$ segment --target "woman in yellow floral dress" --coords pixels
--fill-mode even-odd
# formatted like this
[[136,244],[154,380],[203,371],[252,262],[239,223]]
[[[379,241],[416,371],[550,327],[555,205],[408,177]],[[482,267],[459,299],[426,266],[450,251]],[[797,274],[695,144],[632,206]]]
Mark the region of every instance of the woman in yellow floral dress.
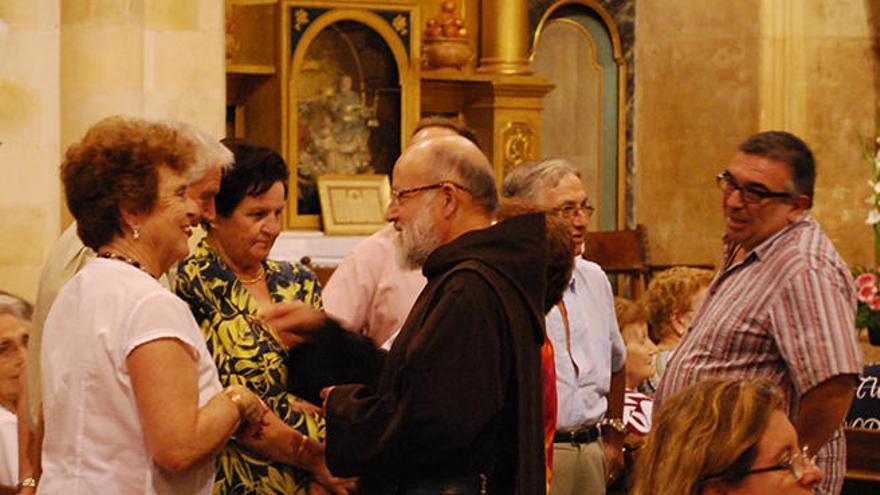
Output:
[[231,440],[217,458],[217,473],[214,494],[255,494],[286,495],[307,493],[314,482],[332,493],[345,494],[348,483],[332,477],[326,467],[323,451],[324,424],[317,408],[286,392],[287,372],[284,362],[287,352],[275,331],[260,320],[259,313],[273,304],[298,300],[322,310],[319,284],[314,274],[300,265],[266,259],[281,229],[281,218],[287,195],[288,169],[282,158],[271,149],[237,141],[224,142],[235,154],[235,165],[224,174],[216,201],[217,216],[195,251],[178,266],[176,293],[188,303],[204,335],[224,386],[243,384],[257,394],[283,423],[282,432],[266,440],[278,444],[277,454],[268,460]]

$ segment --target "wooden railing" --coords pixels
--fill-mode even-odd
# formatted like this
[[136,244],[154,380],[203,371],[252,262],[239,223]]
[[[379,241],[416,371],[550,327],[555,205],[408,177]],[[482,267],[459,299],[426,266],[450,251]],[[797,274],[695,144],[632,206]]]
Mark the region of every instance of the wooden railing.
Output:
[[847,441],[847,468],[842,495],[875,495],[880,494],[880,431],[858,428],[846,428],[845,433]]

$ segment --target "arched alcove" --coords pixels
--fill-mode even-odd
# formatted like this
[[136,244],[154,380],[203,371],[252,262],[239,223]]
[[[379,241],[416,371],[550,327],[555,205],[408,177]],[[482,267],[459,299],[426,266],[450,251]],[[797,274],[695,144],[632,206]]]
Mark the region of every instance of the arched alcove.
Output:
[[418,113],[418,69],[413,60],[416,47],[409,34],[411,15],[393,11],[370,11],[344,8],[328,9],[292,7],[289,12],[289,49],[284,78],[287,91],[286,116],[282,119],[287,130],[285,155],[292,169],[289,201],[289,225],[295,228],[318,228],[320,211],[316,186],[317,177],[326,174],[360,175],[365,174],[389,174]]
[[625,218],[625,137],[624,133],[625,69],[620,46],[620,39],[613,21],[598,4],[588,1],[578,2],[560,2],[546,11],[537,28],[532,56],[535,72],[556,87],[545,97],[542,124],[543,136],[540,155],[566,158],[580,170],[587,192],[598,211],[589,225],[592,230],[615,230],[623,227]]

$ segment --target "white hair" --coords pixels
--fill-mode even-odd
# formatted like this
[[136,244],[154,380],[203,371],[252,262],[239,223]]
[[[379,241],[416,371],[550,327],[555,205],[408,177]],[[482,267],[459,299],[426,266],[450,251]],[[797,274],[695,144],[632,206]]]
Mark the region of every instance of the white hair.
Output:
[[513,169],[504,179],[502,188],[504,197],[520,198],[532,202],[539,202],[541,194],[547,189],[555,187],[566,175],[573,175],[580,178],[580,173],[571,163],[562,158],[546,158],[548,159],[529,161]]
[[187,173],[189,181],[196,181],[202,178],[214,167],[220,167],[221,171],[226,171],[233,165],[234,161],[233,153],[217,139],[201,129],[191,124],[180,121],[165,121],[164,124],[178,132],[186,140],[190,141],[195,146],[195,160]]

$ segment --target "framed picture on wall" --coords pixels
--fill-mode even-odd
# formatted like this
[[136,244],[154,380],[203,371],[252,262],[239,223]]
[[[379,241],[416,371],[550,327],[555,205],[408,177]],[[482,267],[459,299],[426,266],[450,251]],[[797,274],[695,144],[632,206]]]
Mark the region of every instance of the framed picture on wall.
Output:
[[387,175],[376,174],[348,175],[329,174],[317,177],[317,187],[320,200],[321,214],[324,230],[327,235],[370,235],[388,224],[384,219],[384,212],[390,201],[390,183]]

